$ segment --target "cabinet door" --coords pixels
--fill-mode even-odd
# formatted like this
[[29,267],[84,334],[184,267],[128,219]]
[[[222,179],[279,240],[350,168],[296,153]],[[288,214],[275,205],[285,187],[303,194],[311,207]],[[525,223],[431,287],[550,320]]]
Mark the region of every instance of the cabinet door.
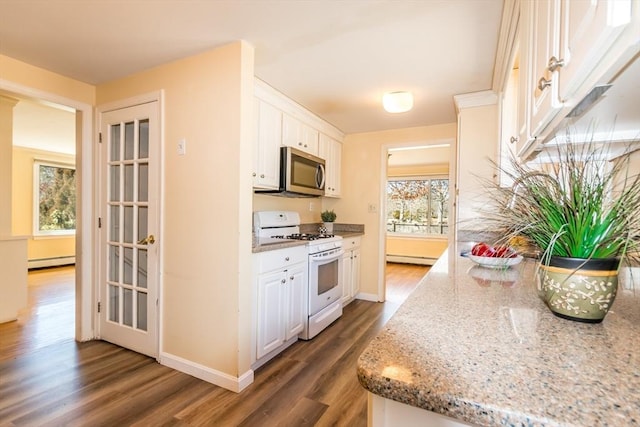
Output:
[[254,104],[254,113],[256,122],[255,126],[254,145],[254,159],[253,186],[256,188],[267,188],[276,189],[279,185],[279,166],[280,158],[279,153],[282,137],[282,114],[278,109],[267,103],[256,98]]
[[631,21],[632,15],[632,6],[630,0],[602,0],[578,1],[562,0],[562,10],[561,31],[559,63],[559,96],[564,100],[572,97],[616,40]]
[[318,131],[305,124],[293,117],[285,113],[283,114],[282,127],[282,145],[293,147],[316,156],[318,155],[318,138],[319,134]]
[[342,294],[342,301],[343,305],[349,302],[351,298],[351,292],[352,284],[351,280],[352,272],[352,259],[351,261],[352,251],[346,251],[342,258],[342,277],[341,277],[343,293]]
[[306,264],[299,264],[296,266],[292,267],[286,272],[288,289],[287,290],[287,307],[288,305],[286,324],[285,341],[299,334],[303,331],[305,322],[307,315],[307,271]]
[[257,351],[256,356],[259,359],[277,348],[285,342],[285,329],[283,312],[285,314],[285,291],[287,288],[287,281],[283,272],[278,270],[278,272],[263,274],[258,277],[258,306],[257,339]]
[[352,297],[355,298],[359,292],[360,288],[360,273],[361,263],[360,252],[360,248],[352,250],[351,283],[352,288],[351,293]]
[[533,29],[529,43],[531,51],[530,58],[531,62],[530,85],[532,92],[530,99],[530,123],[532,135],[538,135],[547,125],[559,111],[562,105],[558,92],[558,70],[549,68],[550,59],[559,57],[559,46],[560,32],[559,28],[560,16],[560,0],[540,0],[533,3]]
[[325,196],[330,197],[340,197],[341,167],[341,162],[342,144],[339,142],[323,134],[320,134],[319,141],[319,157],[325,159],[326,163],[326,173]]

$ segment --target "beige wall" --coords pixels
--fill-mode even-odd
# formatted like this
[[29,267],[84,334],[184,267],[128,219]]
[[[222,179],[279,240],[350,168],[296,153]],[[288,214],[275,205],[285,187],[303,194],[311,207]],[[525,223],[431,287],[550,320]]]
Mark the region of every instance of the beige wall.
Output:
[[45,92],[90,105],[95,105],[95,87],[91,85],[57,74],[14,59],[6,56],[0,55],[0,80],[4,80],[32,89]]
[[[325,198],[291,198],[262,194],[254,194],[253,199],[253,211],[278,210],[294,211],[300,213],[301,223],[317,223],[321,221],[320,216]],[[342,222],[339,218],[336,222]]]
[[13,148],[12,144],[13,126],[13,111],[18,101],[17,99],[0,94],[0,237],[6,236],[10,236],[12,232],[11,205],[12,179],[12,152]]
[[386,254],[389,255],[426,258],[435,259],[439,258],[447,247],[448,243],[448,239],[421,238],[403,237],[389,236],[386,240]]
[[449,164],[447,163],[445,164],[436,164],[413,166],[406,166],[388,167],[387,175],[390,177],[414,176],[437,175],[444,175],[448,176],[449,172]]
[[[403,143],[407,144],[456,139],[456,123],[438,125],[347,135],[343,143],[342,172],[342,199],[324,199],[323,208],[334,209],[338,216],[339,222],[365,224],[365,234],[362,239],[361,258],[362,265],[361,274],[361,293],[377,296],[380,274],[380,245],[384,243],[384,234],[381,235],[381,196],[384,191],[381,187],[382,177],[386,172],[386,150],[383,154],[383,145]],[[367,210],[370,203],[376,206],[376,212],[372,213]]]
[[490,160],[497,161],[499,146],[499,114],[498,105],[493,104],[461,109],[458,113],[458,179],[457,184],[458,192],[457,229],[483,230],[483,223],[477,221],[486,202],[486,180],[495,182],[498,178],[497,173]]
[[29,261],[42,259],[75,255],[75,236],[55,237],[33,237],[33,228],[34,196],[33,192],[34,164],[35,160],[59,162],[74,165],[76,156],[19,147],[14,147],[12,160],[13,168],[12,209],[12,218],[13,234],[29,236],[28,243],[28,257]]
[[[162,351],[236,377],[250,369],[251,309],[251,175],[253,83],[253,48],[244,42],[237,42],[212,51],[174,62],[109,83],[97,86],[97,105],[159,90],[164,90],[164,159],[163,228],[159,234],[162,254],[163,300]],[[176,142],[183,138],[187,141],[186,156],[177,156]]]

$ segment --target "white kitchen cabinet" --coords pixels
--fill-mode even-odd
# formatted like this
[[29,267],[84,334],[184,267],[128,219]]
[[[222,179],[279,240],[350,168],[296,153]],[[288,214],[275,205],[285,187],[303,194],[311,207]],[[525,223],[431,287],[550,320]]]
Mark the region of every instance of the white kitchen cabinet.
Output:
[[640,35],[640,2],[629,0],[594,0],[586,1],[564,0],[533,0],[521,2],[521,18],[520,67],[521,79],[520,98],[525,104],[524,115],[521,119],[517,151],[520,158],[526,158],[544,142],[547,137],[560,123],[596,86],[605,84],[615,77],[640,50],[637,40]]
[[256,289],[256,359],[271,358],[286,347],[285,344],[295,339],[304,328],[304,323],[307,317],[307,251],[305,246],[301,246],[255,254],[255,266],[257,274],[255,281]]
[[528,104],[529,124],[528,134],[537,135],[548,124],[559,111],[562,104],[558,95],[558,70],[551,71],[548,65],[550,59],[559,57],[560,19],[560,0],[538,0],[540,1],[522,2],[523,8],[521,19],[528,21],[527,27],[536,29],[528,34],[529,40],[524,43],[525,54],[528,61],[526,78],[527,82],[527,95],[526,100]]
[[[345,136],[341,131],[256,77],[254,81],[254,94],[257,99],[255,110],[254,167],[254,188],[271,189],[279,187],[279,180],[280,146],[290,146],[318,157],[320,153],[320,137],[321,133],[340,144]],[[339,194],[340,163],[341,150],[337,150],[332,153],[333,159],[330,163],[336,165],[337,174],[334,176],[331,187],[337,189],[329,191],[335,195]]]
[[[581,83],[587,81],[591,72],[596,72],[599,67],[609,68],[612,64],[609,59],[603,59],[604,54],[611,51],[619,38],[630,26],[632,22],[632,7],[640,7],[638,1],[632,6],[633,0],[595,0],[589,1],[561,0],[561,20],[560,24],[561,32],[559,54],[557,58],[559,95],[561,99],[571,99],[580,89]],[[625,48],[623,40],[621,48]]]
[[343,263],[342,268],[342,282],[343,288],[342,303],[345,305],[352,301],[357,295],[360,289],[360,277],[361,259],[360,255],[361,237],[357,236],[343,239],[343,248],[345,252],[342,259]]
[[293,147],[318,157],[319,149],[319,134],[318,130],[288,114],[284,113],[282,123],[282,145]]
[[324,134],[320,133],[319,140],[319,157],[325,159],[326,163],[326,168],[325,197],[340,197],[341,193],[341,164],[342,144],[336,140]]
[[254,98],[254,144],[253,187],[263,189],[277,189],[279,185],[280,149],[282,137],[282,112],[270,104],[257,98]]

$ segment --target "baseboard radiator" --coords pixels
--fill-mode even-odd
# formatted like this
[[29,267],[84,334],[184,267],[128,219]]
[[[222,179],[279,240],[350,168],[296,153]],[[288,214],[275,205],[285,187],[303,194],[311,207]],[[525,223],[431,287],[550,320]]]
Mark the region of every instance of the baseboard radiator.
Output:
[[386,262],[400,263],[413,264],[428,265],[432,265],[438,260],[435,258],[424,257],[416,256],[398,255],[386,254]]
[[63,256],[61,257],[56,257],[28,260],[28,269],[32,269],[50,267],[62,266],[75,264],[75,256]]

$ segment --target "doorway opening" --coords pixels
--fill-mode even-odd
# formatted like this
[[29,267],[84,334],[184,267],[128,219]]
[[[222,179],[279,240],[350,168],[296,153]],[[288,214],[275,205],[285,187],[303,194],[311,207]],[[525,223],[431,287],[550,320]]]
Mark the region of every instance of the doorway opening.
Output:
[[75,310],[76,203],[77,196],[76,173],[77,112],[74,108],[2,90],[1,94],[13,100],[11,112],[12,135],[11,146],[11,186],[12,202],[10,206],[11,230],[13,235],[27,236],[27,307],[19,311],[17,323],[20,334],[12,345],[17,345],[27,350],[39,348],[63,339],[73,339],[76,331]]
[[[75,148],[74,162],[77,168],[77,191],[76,198],[77,222],[76,227],[78,232],[74,239],[75,252],[77,256],[75,260],[75,302],[74,306],[75,316],[75,340],[84,341],[94,338],[94,313],[93,309],[94,291],[92,285],[95,281],[93,268],[95,255],[93,231],[96,224],[93,203],[93,137],[93,108],[91,104],[5,80],[0,79],[0,93],[8,97],[37,101],[43,105],[56,106],[74,112]],[[86,254],[81,248],[88,248]]]
[[451,203],[449,195],[451,143],[430,143],[388,147],[384,204],[385,217],[384,221],[385,245],[385,299],[397,303],[403,303],[428,272],[430,267],[447,247],[450,230],[450,217]]

